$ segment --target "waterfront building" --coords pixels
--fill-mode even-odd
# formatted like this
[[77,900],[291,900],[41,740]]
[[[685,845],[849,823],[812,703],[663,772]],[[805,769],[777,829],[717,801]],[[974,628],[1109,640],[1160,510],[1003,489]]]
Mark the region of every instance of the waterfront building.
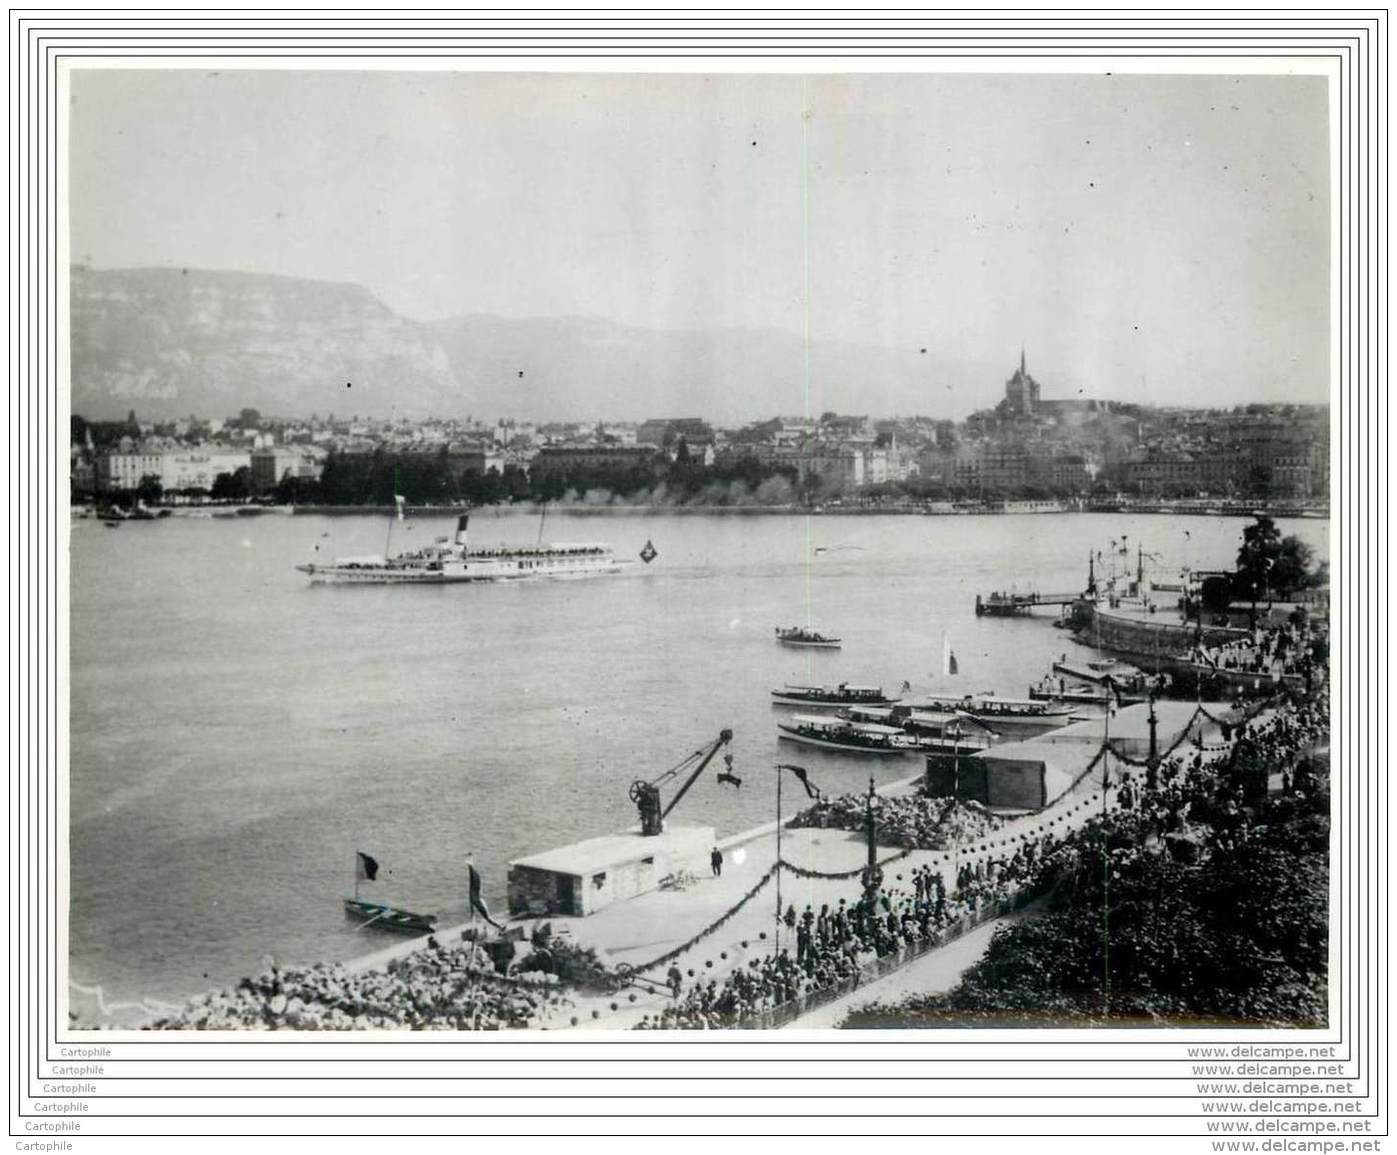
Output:
[[570,472],[577,469],[608,468],[625,468],[636,465],[648,466],[654,459],[657,451],[653,446],[590,445],[586,446],[546,446],[540,449],[532,460],[530,471],[536,476]]
[[1019,490],[1029,483],[1030,457],[1028,451],[1020,445],[994,443],[984,446],[980,451],[979,473],[981,484],[986,488],[996,490]]
[[239,468],[250,468],[252,455],[246,450],[217,445],[186,447],[166,452],[162,457],[161,484],[166,491],[177,491],[195,489],[210,490],[219,474],[234,474]]
[[103,493],[128,492],[135,490],[147,476],[155,478],[164,490],[210,489],[218,473],[234,473],[238,468],[251,466],[249,451],[220,445],[178,446],[144,444],[133,448],[99,454],[96,463],[96,489]]
[[1071,453],[1038,453],[1030,457],[1030,472],[1036,484],[1060,492],[1079,494],[1088,491],[1092,480],[1092,469],[1084,455]]
[[751,447],[751,455],[760,461],[775,468],[790,468],[795,470],[801,481],[813,476],[835,480],[847,485],[863,485],[866,480],[866,458],[861,450],[850,446],[818,441],[808,441],[798,445],[759,445]]
[[1143,493],[1159,494],[1177,490],[1220,495],[1234,492],[1247,481],[1248,461],[1231,454],[1179,454],[1151,454],[1143,459],[1126,463],[1125,478],[1128,484],[1138,485]]
[[163,468],[163,453],[155,448],[148,451],[132,449],[98,454],[95,465],[96,487],[98,491],[104,493],[133,491],[138,488],[144,478],[149,476],[159,478]]
[[250,456],[250,466],[254,491],[265,492],[275,488],[282,481],[287,478],[318,480],[323,470],[324,451],[317,447],[305,446],[269,446],[253,450]]
[[713,431],[711,426],[699,417],[676,418],[650,419],[644,422],[636,429],[635,443],[640,446],[662,447],[668,439],[672,443],[682,437],[691,445],[713,441]]
[[70,489],[73,496],[88,496],[96,491],[96,472],[93,460],[84,447],[76,444],[70,447]]

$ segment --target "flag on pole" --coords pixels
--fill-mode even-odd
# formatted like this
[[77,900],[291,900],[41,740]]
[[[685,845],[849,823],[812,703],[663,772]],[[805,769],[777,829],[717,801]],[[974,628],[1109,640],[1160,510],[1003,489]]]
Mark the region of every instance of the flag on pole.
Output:
[[482,896],[482,887],[481,878],[473,863],[468,863],[468,870],[470,905],[476,911],[492,926],[498,929],[502,929],[499,924],[494,921]]
[[777,764],[778,772],[782,770],[788,770],[800,781],[810,798],[817,801],[823,798],[822,792],[809,779],[806,770],[802,767],[789,764]]
[[943,676],[958,676],[958,663],[950,644],[947,636],[943,633]]
[[379,867],[377,860],[363,852],[356,852],[356,881],[375,881]]
[[395,494],[394,497],[396,508],[397,521],[404,521],[405,497],[401,495]]
[[1102,680],[1102,685],[1108,692],[1106,706],[1108,714],[1113,715],[1119,711],[1124,704],[1115,678],[1108,674]]

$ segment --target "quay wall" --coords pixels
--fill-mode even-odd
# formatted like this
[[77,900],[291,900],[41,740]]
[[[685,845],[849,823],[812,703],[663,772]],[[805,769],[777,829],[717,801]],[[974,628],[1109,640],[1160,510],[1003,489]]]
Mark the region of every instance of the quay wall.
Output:
[[1152,659],[1176,657],[1186,654],[1197,641],[1208,647],[1246,638],[1249,630],[1235,627],[1172,621],[1148,621],[1103,610],[1091,602],[1084,600],[1073,604],[1072,619],[1081,640],[1097,647]]
[[1281,682],[1293,686],[1302,686],[1305,680],[1299,675],[1287,674],[1278,679],[1256,672],[1218,668],[1193,662],[1185,656],[1197,642],[1211,647],[1250,637],[1250,631],[1244,628],[1173,622],[1151,622],[1103,611],[1090,602],[1083,601],[1074,605],[1072,619],[1077,640],[1097,648],[1123,655],[1149,671],[1170,674],[1174,680],[1174,692],[1204,692],[1216,695],[1237,692],[1256,692]]

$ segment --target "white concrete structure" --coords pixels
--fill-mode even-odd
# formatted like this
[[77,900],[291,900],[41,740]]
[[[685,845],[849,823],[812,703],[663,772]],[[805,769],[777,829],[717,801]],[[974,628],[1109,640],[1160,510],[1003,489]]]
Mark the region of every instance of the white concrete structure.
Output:
[[600,837],[512,861],[509,865],[509,906],[512,914],[589,915],[611,904],[655,890],[663,877],[683,871],[701,875],[710,872],[710,854],[716,844],[714,827],[669,827],[659,835],[647,838],[636,831]]

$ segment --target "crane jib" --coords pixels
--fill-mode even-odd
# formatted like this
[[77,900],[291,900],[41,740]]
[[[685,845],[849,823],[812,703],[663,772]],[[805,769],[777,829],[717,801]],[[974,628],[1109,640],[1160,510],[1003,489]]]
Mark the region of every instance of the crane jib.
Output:
[[[638,780],[631,785],[630,798],[639,808],[643,835],[652,836],[661,834],[663,821],[674,809],[721,748],[732,740],[732,730],[724,729],[716,740],[685,758],[677,765],[650,782]],[[696,758],[698,763],[667,805],[662,808],[658,786],[683,771]]]

